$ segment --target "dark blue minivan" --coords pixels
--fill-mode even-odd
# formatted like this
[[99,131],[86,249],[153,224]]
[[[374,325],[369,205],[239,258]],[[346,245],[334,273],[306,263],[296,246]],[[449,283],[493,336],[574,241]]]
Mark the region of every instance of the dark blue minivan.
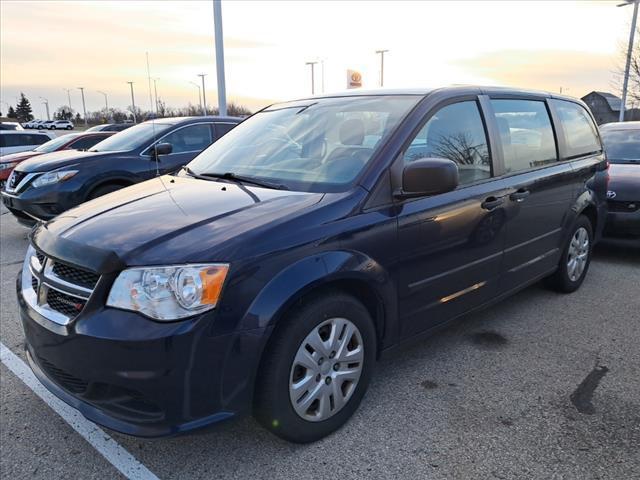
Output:
[[560,292],[576,291],[587,274],[593,244],[601,234],[605,213],[592,178],[607,166],[595,122],[582,101],[542,92],[464,86],[438,89],[364,92],[310,98],[271,105],[241,123],[182,169],[92,200],[33,229],[30,246],[17,287],[29,363],[38,378],[50,390],[97,423],[127,434],[149,437],[177,434],[250,412],[270,431],[293,442],[311,442],[336,430],[354,413],[367,389],[377,358],[388,350],[431,333],[464,314],[485,307],[541,279]]

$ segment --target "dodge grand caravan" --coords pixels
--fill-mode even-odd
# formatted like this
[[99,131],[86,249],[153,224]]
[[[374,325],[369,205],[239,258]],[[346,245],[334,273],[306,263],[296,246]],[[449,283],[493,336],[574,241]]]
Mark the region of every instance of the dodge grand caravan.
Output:
[[541,279],[560,292],[574,292],[583,281],[604,220],[603,202],[591,189],[593,175],[607,167],[596,125],[582,101],[552,94],[496,88],[456,87],[431,90],[361,92],[278,103],[256,113],[199,155],[180,172],[152,179],[91,201],[37,226],[31,233],[31,242],[17,288],[28,358],[34,373],[47,388],[97,423],[127,434],[149,437],[177,434],[250,412],[271,432],[296,443],[314,441],[341,427],[356,410],[368,386],[378,356],[411,339],[427,335],[460,316],[489,305]]

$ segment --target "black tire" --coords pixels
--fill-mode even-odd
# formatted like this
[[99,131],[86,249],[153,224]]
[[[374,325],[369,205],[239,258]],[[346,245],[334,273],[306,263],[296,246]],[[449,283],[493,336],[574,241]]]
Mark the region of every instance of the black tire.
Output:
[[52,126],[48,128],[51,130],[56,130],[57,127],[56,126]]
[[[340,292],[330,292],[309,298],[293,309],[276,329],[267,347],[258,373],[254,406],[254,416],[266,428],[276,435],[286,440],[297,443],[307,443],[321,439],[341,427],[357,409],[367,389],[373,369],[376,356],[376,336],[373,322],[366,308],[357,300],[351,296]],[[324,420],[318,421],[306,420],[295,411],[290,398],[289,385],[295,356],[307,336],[316,328],[328,320],[328,319],[348,319],[359,331],[364,350],[361,373],[353,391],[347,399],[343,407]],[[320,385],[326,382],[315,380]]]
[[124,188],[124,185],[115,184],[108,184],[99,187],[92,191],[87,200],[91,200],[102,196],[120,189]]
[[70,126],[67,126],[66,128],[67,130],[71,130],[74,128]]
[[[558,267],[555,273],[545,279],[546,286],[554,290],[563,293],[570,293],[575,291],[580,287],[584,280],[588,271],[593,251],[593,228],[589,219],[585,215],[580,215],[575,222],[566,241]],[[588,248],[586,261],[581,274],[575,279],[571,279],[568,265],[570,252],[569,254],[570,247],[575,235],[581,229],[587,230],[588,238]]]

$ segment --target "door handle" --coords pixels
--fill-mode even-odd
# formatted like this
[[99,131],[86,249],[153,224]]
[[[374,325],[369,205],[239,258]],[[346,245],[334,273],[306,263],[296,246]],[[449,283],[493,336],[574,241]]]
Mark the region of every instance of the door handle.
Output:
[[524,201],[530,194],[530,190],[520,189],[515,192],[511,194],[509,198],[513,201],[518,202],[518,203]]
[[504,202],[504,198],[499,198],[492,196],[490,196],[481,203],[481,206],[483,209],[491,211],[499,206]]

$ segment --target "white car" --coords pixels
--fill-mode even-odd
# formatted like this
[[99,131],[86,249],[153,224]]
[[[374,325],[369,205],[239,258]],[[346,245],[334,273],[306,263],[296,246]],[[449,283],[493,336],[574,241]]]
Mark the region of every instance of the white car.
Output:
[[45,127],[51,130],[60,129],[72,130],[74,128],[74,124],[70,121],[68,120],[57,120],[50,123]]
[[35,147],[55,138],[54,134],[47,132],[30,132],[22,130],[0,130],[0,156],[34,149]]
[[3,120],[1,121],[0,122],[0,130],[25,130],[19,122],[7,121]]
[[26,123],[24,126],[29,129],[40,129],[45,121],[41,120],[34,119]]

